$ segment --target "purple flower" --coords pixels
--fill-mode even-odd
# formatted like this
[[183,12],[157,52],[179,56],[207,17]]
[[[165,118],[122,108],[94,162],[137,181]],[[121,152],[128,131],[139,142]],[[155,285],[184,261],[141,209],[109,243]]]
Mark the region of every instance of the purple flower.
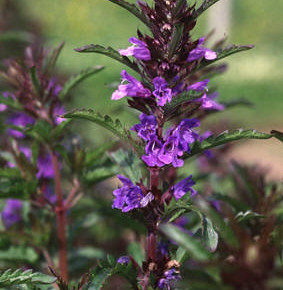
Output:
[[147,155],[143,155],[142,158],[142,159],[147,165],[151,167],[156,166],[161,167],[165,165],[166,164],[159,159],[159,155],[163,145],[161,141],[155,136],[151,135],[150,139],[146,146],[145,151]]
[[197,119],[193,118],[191,119],[185,119],[181,121],[177,128],[173,131],[173,135],[178,137],[178,148],[183,151],[188,152],[190,151],[190,147],[189,145],[196,141],[199,137],[199,135],[193,130],[191,129],[200,126],[200,122]]
[[[18,127],[23,128],[28,125],[32,125],[34,122],[34,118],[24,113],[21,112],[13,114],[9,119],[8,117],[7,123]],[[24,138],[25,136],[22,132],[18,131],[19,130],[9,128],[7,131],[8,134],[16,138]]]
[[157,126],[157,122],[155,116],[153,115],[147,115],[143,113],[139,116],[141,123],[139,124],[137,124],[132,127],[131,130],[135,131],[138,133],[137,135],[144,140],[148,141],[152,135],[155,135]]
[[2,220],[6,228],[8,228],[12,226],[14,224],[20,221],[21,219],[22,202],[20,200],[14,199],[7,199],[5,206],[2,212]]
[[151,55],[149,49],[147,48],[147,44],[137,38],[131,37],[129,40],[129,42],[133,44],[132,46],[127,48],[128,49],[123,49],[119,50],[119,53],[124,56],[133,56],[137,59],[148,61],[151,59]]
[[122,256],[118,258],[117,263],[122,264],[129,264],[130,262],[130,258],[127,256]]
[[47,185],[44,189],[43,194],[46,199],[52,204],[55,204],[57,200],[56,193],[55,195],[54,190],[50,187],[52,186]]
[[197,194],[197,191],[191,187],[196,184],[195,183],[192,179],[192,175],[190,175],[190,176],[182,180],[176,184],[170,189],[174,196],[176,200],[180,199],[182,197],[188,192],[190,192],[192,197]]
[[170,87],[169,89],[167,82],[161,77],[156,77],[153,79],[153,83],[155,90],[154,89],[153,94],[157,99],[157,103],[159,106],[163,106],[167,103],[165,102],[171,102],[172,98],[172,91]]
[[147,206],[148,203],[154,199],[153,194],[149,193],[145,196],[144,196],[140,187],[133,184],[131,180],[123,176],[119,175],[117,175],[117,176],[123,184],[123,186],[115,190],[114,190],[113,194],[115,197],[112,207],[113,208],[121,209],[123,213],[124,212],[127,212],[133,210],[133,209]]
[[158,283],[158,287],[161,289],[171,290],[169,289],[171,289],[170,285],[170,281],[179,280],[181,277],[179,273],[175,268],[171,268],[171,269],[165,271],[164,274],[164,278],[161,278]]
[[209,89],[207,87],[207,86],[210,80],[208,79],[206,79],[204,80],[191,85],[187,88],[187,90],[191,90],[200,92],[201,91]]
[[41,155],[39,156],[37,161],[38,171],[36,177],[39,178],[52,178],[54,177],[54,173],[52,161],[51,156],[50,154],[44,154],[46,155]]
[[59,84],[57,82],[56,78],[51,78],[49,81],[47,89],[49,93],[50,91],[53,96],[58,96],[61,90],[62,90],[62,86]]
[[183,155],[183,151],[180,150],[178,146],[179,145],[179,141],[178,137],[174,136],[169,136],[166,141],[163,145],[162,148],[159,153],[159,161],[160,159],[163,163],[168,164],[173,163],[171,164],[175,167],[182,167],[184,163],[184,161],[180,159],[178,159],[178,157]]
[[196,100],[202,102],[202,108],[206,109],[223,110],[225,109],[225,106],[215,101],[215,98],[217,98],[219,94],[217,93],[219,92],[216,92],[209,95],[205,94],[199,99]]
[[203,47],[202,45],[206,39],[203,37],[199,39],[199,43],[197,47],[191,51],[190,52],[188,56],[187,61],[191,62],[194,61],[198,60],[204,57],[207,60],[213,60],[217,58],[217,53],[215,52],[210,49]]
[[58,125],[64,121],[67,119],[59,117],[59,115],[63,115],[65,112],[65,110],[63,106],[59,104],[57,104],[57,107],[56,105],[53,111],[53,115],[54,119],[56,125]]
[[[143,86],[141,82],[140,82],[130,75],[124,70],[121,73],[122,78],[122,82],[119,86],[117,90],[112,94],[112,100],[117,100],[122,98],[126,96],[133,97],[137,97],[146,98],[151,96],[151,91]],[[127,81],[128,83],[126,84],[123,83]]]

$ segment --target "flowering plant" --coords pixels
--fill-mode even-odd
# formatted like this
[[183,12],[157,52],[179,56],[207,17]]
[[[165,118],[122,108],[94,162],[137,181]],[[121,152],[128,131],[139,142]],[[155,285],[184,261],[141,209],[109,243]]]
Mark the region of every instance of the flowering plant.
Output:
[[[44,67],[43,63],[44,55],[42,51],[35,57],[32,49],[28,48],[23,65],[13,60],[4,76],[15,88],[14,92],[4,92],[1,101],[1,111],[5,112],[6,131],[8,154],[3,154],[5,168],[0,172],[2,180],[0,186],[2,197],[9,197],[2,212],[2,219],[7,229],[21,222],[22,202],[10,196],[28,197],[30,204],[51,211],[56,217],[59,259],[58,272],[48,252],[48,241],[36,244],[44,256],[52,273],[57,279],[57,287],[61,289],[102,289],[108,277],[120,275],[129,282],[121,282],[125,290],[128,284],[134,289],[268,289],[269,277],[276,277],[276,254],[282,245],[280,241],[282,216],[277,212],[282,200],[278,187],[266,185],[262,172],[257,172],[234,163],[232,170],[220,163],[230,142],[243,139],[269,139],[274,137],[282,141],[282,133],[273,130],[270,134],[242,129],[220,133],[202,130],[203,120],[208,116],[243,102],[220,103],[217,99],[218,93],[210,88],[210,77],[224,71],[218,61],[232,54],[251,49],[251,45],[234,45],[223,48],[222,41],[210,48],[206,46],[207,36],[193,40],[192,33],[199,16],[219,0],[204,0],[199,7],[184,0],[154,0],[152,6],[139,0],[135,5],[122,0],[109,0],[128,11],[142,21],[148,32],[137,31],[137,36],[129,39],[131,46],[117,50],[93,44],[76,49],[79,53],[100,53],[112,58],[126,66],[121,73],[122,80],[111,96],[112,102],[126,99],[129,107],[139,113],[139,123],[128,127],[106,115],[83,109],[65,112],[62,101],[71,89],[82,80],[100,71],[102,67],[91,68],[70,79],[62,87],[56,78],[51,77],[52,69],[62,46],[56,48]],[[71,225],[67,236],[67,219],[72,221],[76,213],[75,205],[83,211],[89,209],[86,204],[78,203],[82,192],[87,192],[90,185],[112,176],[116,170],[119,185],[113,190],[112,210],[98,198],[94,200],[93,209],[106,211],[105,218],[118,217],[132,229],[141,240],[130,243],[127,253],[122,253],[116,258],[110,255],[101,259],[95,268],[78,278],[69,280],[70,269],[76,274],[75,262],[68,264],[68,242],[72,237]],[[112,132],[127,144],[126,149],[109,153],[106,161],[99,157],[112,145],[88,152],[76,144],[70,145],[71,134],[67,130],[70,119],[87,119]],[[229,183],[235,182],[236,196],[230,187],[231,196],[216,192],[217,185],[225,189],[225,180]],[[187,169],[185,162],[198,155],[198,173],[194,174]],[[206,174],[207,170],[215,175],[216,182],[201,181],[201,176]],[[104,170],[100,176],[94,174],[99,171],[95,164],[96,160]],[[69,189],[69,194],[64,194],[63,181]],[[31,239],[41,235],[37,232],[34,237],[31,230]],[[43,214],[43,220],[50,216]],[[52,232],[52,226],[46,230]]]

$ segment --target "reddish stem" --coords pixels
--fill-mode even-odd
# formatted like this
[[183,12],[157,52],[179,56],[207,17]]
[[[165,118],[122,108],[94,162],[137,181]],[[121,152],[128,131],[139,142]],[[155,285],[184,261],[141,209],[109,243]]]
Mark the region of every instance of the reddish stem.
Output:
[[52,161],[54,173],[55,184],[55,188],[57,200],[56,214],[57,222],[57,234],[59,250],[59,266],[60,274],[66,283],[68,283],[68,274],[67,253],[67,246],[66,227],[67,223],[66,216],[66,210],[64,206],[63,199],[63,195],[61,183],[61,178],[59,168],[59,164],[58,159],[56,155],[53,150],[50,150],[51,154]]

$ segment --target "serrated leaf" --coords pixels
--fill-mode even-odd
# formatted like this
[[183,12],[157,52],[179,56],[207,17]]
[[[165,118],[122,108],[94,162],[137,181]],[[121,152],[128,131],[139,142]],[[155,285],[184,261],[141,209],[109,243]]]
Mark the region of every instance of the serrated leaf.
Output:
[[283,142],[283,133],[275,130],[272,130],[271,133],[273,136],[282,142]]
[[149,27],[150,27],[150,23],[145,16],[135,4],[131,4],[123,0],[108,0],[122,7],[131,13],[136,17],[142,21],[143,23]]
[[247,130],[239,129],[231,132],[225,131],[217,136],[211,136],[206,139],[204,139],[201,143],[198,141],[194,142],[191,146],[191,150],[190,154],[185,154],[183,158],[184,159],[189,158],[204,151],[205,150],[229,143],[234,141],[246,139],[269,139],[273,137],[271,134],[264,133],[258,132],[255,130]]
[[93,272],[92,270],[90,281],[83,289],[86,290],[98,290],[102,288],[106,280],[112,275],[113,271],[114,270],[110,268],[106,268],[96,267]]
[[114,176],[115,174],[114,170],[110,168],[101,167],[99,168],[95,168],[92,170],[85,172],[82,177],[84,183],[89,186],[92,185]]
[[123,127],[119,119],[114,120],[110,117],[108,115],[104,115],[104,116],[99,113],[93,111],[93,110],[78,109],[70,112],[65,113],[62,117],[65,118],[72,118],[83,119],[88,120],[97,124],[105,128],[110,131],[115,135],[123,139],[128,143],[130,142],[132,146],[136,149],[138,153],[141,153],[141,150],[143,150],[140,145],[133,140],[131,139],[129,130]]
[[219,1],[220,0],[204,0],[198,9],[196,10],[195,11],[192,16],[194,20],[195,19],[198,18],[200,15],[213,5]]
[[87,45],[76,49],[74,50],[81,53],[95,53],[102,54],[118,61],[119,62],[124,64],[130,68],[138,72],[139,72],[139,70],[136,64],[133,63],[128,57],[120,55],[118,51],[114,50],[112,47],[108,47],[106,48],[100,45],[93,44],[89,44],[91,45]]
[[69,92],[69,91],[75,87],[84,80],[97,73],[104,69],[104,67],[102,66],[96,66],[94,67],[90,67],[82,71],[76,75],[70,77],[64,84],[61,91],[60,90],[59,96],[60,98],[64,98]]
[[[0,287],[5,287],[5,289],[7,289],[6,287],[14,285],[28,284],[29,286],[36,285],[53,284],[56,280],[56,278],[42,273],[36,272],[33,273],[32,270],[26,270],[18,269],[14,271],[13,272],[10,268],[4,272],[0,273]],[[32,288],[28,288],[26,289],[30,289]]]
[[213,60],[209,60],[203,59],[200,63],[193,71],[194,72],[202,69],[207,66],[211,64],[227,57],[233,54],[241,52],[252,49],[255,46],[251,45],[231,45],[223,49],[216,51],[217,53],[217,58]]
[[197,260],[202,261],[210,260],[212,256],[210,252],[198,241],[194,238],[190,236],[179,228],[170,224],[162,224],[160,228],[163,233],[175,241],[189,253],[193,258]]
[[114,152],[111,152],[110,156],[114,159],[113,160],[118,166],[120,170],[119,171],[123,174],[130,178],[132,182],[139,182],[142,178],[142,172],[141,170],[143,166],[142,162],[134,155],[132,151],[128,151],[121,149],[118,150]]

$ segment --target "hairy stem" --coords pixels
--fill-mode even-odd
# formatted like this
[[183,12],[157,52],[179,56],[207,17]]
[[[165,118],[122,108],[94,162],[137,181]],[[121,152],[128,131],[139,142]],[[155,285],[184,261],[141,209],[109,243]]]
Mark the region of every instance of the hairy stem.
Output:
[[52,149],[51,152],[52,161],[54,173],[55,185],[57,200],[56,214],[57,222],[57,234],[59,250],[59,268],[60,274],[66,283],[68,283],[68,274],[67,253],[67,246],[66,227],[67,223],[66,218],[66,210],[64,206],[63,199],[63,195],[61,183],[61,179],[58,159],[56,155]]

